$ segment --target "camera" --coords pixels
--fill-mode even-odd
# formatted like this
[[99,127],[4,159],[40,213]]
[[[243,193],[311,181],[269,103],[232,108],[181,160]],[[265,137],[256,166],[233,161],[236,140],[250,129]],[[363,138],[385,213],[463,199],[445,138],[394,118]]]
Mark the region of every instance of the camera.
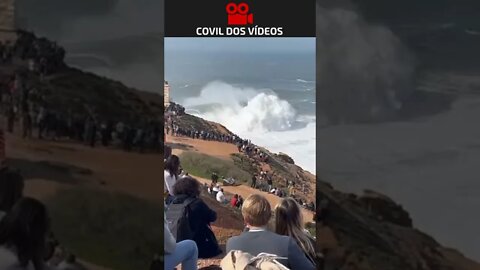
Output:
[[248,14],[249,8],[248,4],[244,3],[241,3],[237,5],[236,3],[231,3],[227,4],[226,9],[228,16],[228,25],[242,25],[253,24],[253,15],[252,13]]

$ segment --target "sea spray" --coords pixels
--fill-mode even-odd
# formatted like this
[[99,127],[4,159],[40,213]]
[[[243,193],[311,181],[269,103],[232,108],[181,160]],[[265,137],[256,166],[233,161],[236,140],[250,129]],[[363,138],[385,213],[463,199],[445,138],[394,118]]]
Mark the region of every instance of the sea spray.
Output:
[[205,108],[203,105],[211,104],[208,110],[203,112],[203,116],[210,120],[220,122],[236,133],[251,132],[264,132],[289,130],[293,125],[296,120],[296,113],[294,108],[286,101],[281,99],[272,91],[266,89],[260,90],[256,90],[252,88],[240,88],[218,81],[207,84],[202,90],[198,97],[185,99],[185,106],[188,108],[201,107]]
[[296,111],[288,101],[280,99],[271,89],[258,89],[246,87],[238,87],[219,81],[215,81],[208,84],[203,88],[198,96],[187,98],[183,103],[189,111],[200,111],[194,114],[208,120],[220,123],[236,134],[270,150],[274,152],[283,152],[291,156],[297,164],[314,173],[315,169],[315,115],[297,115]]
[[412,85],[414,66],[414,61],[409,51],[395,34],[385,26],[372,24],[366,21],[362,16],[353,9],[334,8],[317,5],[317,51],[320,55],[317,59],[317,91],[320,103],[319,109],[326,115],[332,124],[339,124],[343,123],[388,120],[402,107],[402,103],[414,89]]

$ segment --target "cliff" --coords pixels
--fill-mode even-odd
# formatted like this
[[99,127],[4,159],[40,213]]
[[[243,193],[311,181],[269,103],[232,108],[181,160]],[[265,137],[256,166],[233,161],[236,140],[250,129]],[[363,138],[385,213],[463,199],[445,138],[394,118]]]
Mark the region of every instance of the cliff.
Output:
[[[414,222],[406,209],[388,197],[378,192],[366,189],[363,194],[348,194],[334,189],[332,185],[310,174],[294,164],[290,158],[283,153],[273,154],[266,149],[261,148],[268,156],[268,160],[264,164],[248,158],[243,155],[233,155],[233,160],[238,167],[248,172],[253,173],[267,166],[273,170],[276,176],[275,181],[281,186],[284,179],[295,179],[298,189],[298,183],[316,183],[317,220],[316,229],[318,244],[317,248],[325,255],[325,264],[323,269],[362,270],[475,270],[480,269],[479,264],[463,256],[460,252],[441,245],[434,239],[414,227]],[[217,125],[222,128],[216,132],[230,132],[222,126],[187,114],[177,119],[181,125],[187,126],[191,125],[190,121],[194,121],[196,126],[213,128]],[[230,224],[223,224],[221,228],[215,227],[215,234],[225,235],[224,228],[235,228],[235,223]],[[216,206],[219,216],[230,214],[229,210]],[[310,192],[307,196],[299,195],[302,199],[314,193]],[[296,194],[301,194],[301,190],[297,190]],[[241,220],[241,215],[236,217]],[[211,202],[212,207],[216,204]]]
[[[124,122],[134,124],[151,121],[161,121],[163,112],[163,95],[151,93],[128,87],[120,82],[67,66],[64,62],[65,50],[55,43],[43,38],[39,38],[29,32],[19,32],[19,38],[14,46],[12,59],[0,65],[0,87],[4,90],[8,89],[16,74],[21,76],[22,89],[28,92],[29,99],[37,105],[41,104],[61,115],[83,115],[92,112],[100,119]],[[32,59],[36,66],[43,65],[40,71],[32,71],[29,66]]]
[[372,270],[376,269],[389,270],[401,269],[424,270],[471,270],[480,269],[480,265],[465,257],[457,251],[444,247],[437,242],[433,238],[413,227],[411,219],[407,211],[386,196],[372,191],[367,191],[361,196],[353,194],[346,194],[336,190],[329,184],[322,181],[317,181],[317,199],[320,203],[317,212],[319,222],[317,222],[318,246],[326,255],[327,261],[335,269]]

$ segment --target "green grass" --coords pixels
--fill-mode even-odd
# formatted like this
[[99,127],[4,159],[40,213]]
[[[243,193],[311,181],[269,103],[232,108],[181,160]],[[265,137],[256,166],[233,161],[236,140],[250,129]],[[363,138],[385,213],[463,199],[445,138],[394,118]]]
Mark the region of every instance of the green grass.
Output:
[[249,158],[245,155],[240,153],[235,153],[237,154],[232,154],[231,157],[235,165],[241,169],[245,171],[250,173],[252,175],[259,172],[257,170],[252,164],[252,163]]
[[191,174],[194,175],[205,178],[210,179],[213,172],[215,172],[221,177],[232,177],[238,181],[243,182],[248,182],[251,178],[251,174],[235,165],[232,160],[226,160],[194,152],[185,152],[180,155],[181,164],[182,168]]
[[58,193],[47,202],[52,220],[52,229],[60,243],[79,257],[89,262],[116,270],[148,269],[154,254],[160,252],[163,245],[162,223],[163,211],[162,206],[126,195],[115,193],[82,189],[72,189]]

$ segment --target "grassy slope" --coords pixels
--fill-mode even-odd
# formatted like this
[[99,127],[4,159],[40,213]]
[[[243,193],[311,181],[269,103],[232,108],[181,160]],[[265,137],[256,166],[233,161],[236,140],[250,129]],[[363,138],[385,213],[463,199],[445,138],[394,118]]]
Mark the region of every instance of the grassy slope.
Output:
[[237,180],[243,182],[247,182],[251,179],[251,175],[246,171],[236,166],[233,161],[221,159],[203,154],[198,153],[194,152],[183,152],[180,156],[182,166],[185,170],[194,175],[205,178],[210,179],[213,172],[216,172],[219,176],[232,177]]

